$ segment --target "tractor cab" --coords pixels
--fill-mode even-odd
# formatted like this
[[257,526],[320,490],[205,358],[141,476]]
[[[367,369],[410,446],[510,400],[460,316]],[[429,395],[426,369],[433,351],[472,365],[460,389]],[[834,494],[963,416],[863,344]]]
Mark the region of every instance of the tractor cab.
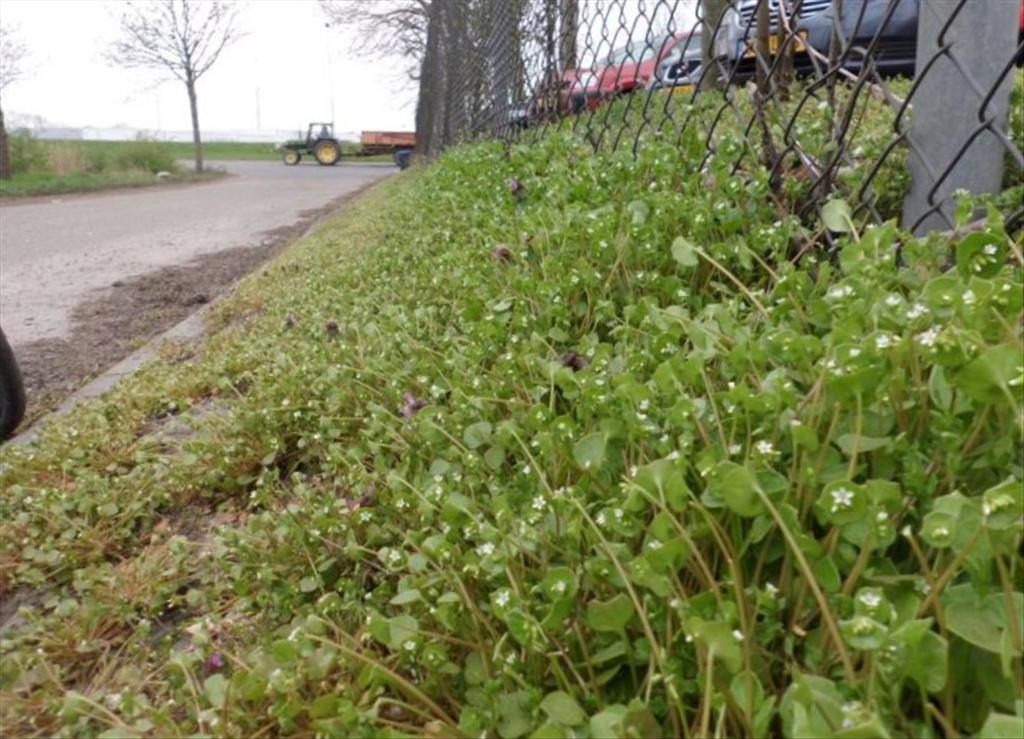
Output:
[[334,140],[333,123],[310,123],[308,128],[306,140],[310,150],[315,146],[316,142],[325,139]]
[[334,136],[333,123],[315,122],[308,125],[306,136],[304,140],[292,140],[281,145],[283,161],[288,165],[298,165],[304,154],[312,155],[320,165],[333,166],[340,161],[342,152],[341,144]]

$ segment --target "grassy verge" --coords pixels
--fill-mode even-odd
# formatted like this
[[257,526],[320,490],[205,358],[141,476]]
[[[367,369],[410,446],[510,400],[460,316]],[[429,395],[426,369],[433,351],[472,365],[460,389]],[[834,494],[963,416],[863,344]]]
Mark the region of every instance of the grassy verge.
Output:
[[[279,161],[282,153],[270,143],[223,142],[212,141],[203,143],[204,159],[209,160],[222,160]],[[43,141],[40,145],[53,149],[69,146],[79,148],[88,156],[113,157],[135,146],[138,142],[126,141]],[[159,144],[173,160],[191,160],[194,156],[193,144],[187,142],[160,142]],[[361,157],[354,156],[360,145],[353,142],[342,142],[345,161],[362,162],[394,161],[390,154]]]
[[15,198],[43,195],[73,193],[128,188],[134,188],[168,184],[209,181],[223,177],[225,172],[209,170],[200,174],[189,172],[176,171],[164,178],[158,178],[155,174],[138,171],[103,173],[79,172],[63,176],[47,173],[30,173],[14,175],[10,180],[0,181],[0,197]]
[[0,544],[2,587],[26,605],[1,642],[4,734],[294,736],[853,736],[1020,735],[1015,701],[1024,685],[1021,651],[1022,390],[1020,321],[1024,293],[1020,234],[1006,234],[996,210],[983,232],[917,239],[889,224],[868,229],[838,200],[826,210],[839,250],[828,252],[822,223],[779,214],[764,172],[723,146],[698,169],[706,150],[697,130],[671,143],[647,141],[636,159],[557,131],[528,146],[475,145],[383,183],[327,228],[245,281],[214,318],[215,332],[198,355],[170,356],[50,429],[35,448],[5,451]]

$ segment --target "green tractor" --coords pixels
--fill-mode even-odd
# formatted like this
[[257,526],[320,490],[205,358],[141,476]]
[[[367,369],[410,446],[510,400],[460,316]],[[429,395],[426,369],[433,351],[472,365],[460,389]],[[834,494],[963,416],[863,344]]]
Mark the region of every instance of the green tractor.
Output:
[[303,154],[311,154],[321,166],[333,166],[341,160],[341,144],[334,136],[332,123],[309,123],[305,140],[293,140],[285,142],[282,146],[283,152],[283,160],[286,165],[297,165],[301,160]]

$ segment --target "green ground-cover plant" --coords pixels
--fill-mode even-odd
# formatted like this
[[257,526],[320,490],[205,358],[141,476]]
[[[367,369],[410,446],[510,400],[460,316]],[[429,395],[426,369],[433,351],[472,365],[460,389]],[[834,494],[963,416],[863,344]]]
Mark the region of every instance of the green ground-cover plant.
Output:
[[[24,131],[10,135],[12,178],[0,182],[0,195],[10,197],[85,191],[121,187],[136,187],[160,183],[192,180],[197,178],[178,167],[174,150],[167,143],[144,139],[128,142],[57,141],[38,140]],[[164,173],[161,178],[154,177],[159,173]]]
[[[245,282],[213,318],[216,331],[197,356],[171,356],[55,426],[32,448],[4,450],[4,490],[0,502],[0,588],[27,604],[2,636],[3,734],[90,735],[627,737],[631,736],[1018,736],[1022,725],[1021,544],[1024,375],[1021,240],[992,208],[986,227],[963,236],[912,237],[891,224],[869,226],[841,199],[826,204],[820,220],[779,213],[766,172],[748,157],[735,167],[743,140],[723,141],[701,172],[704,142],[696,128],[672,141],[651,138],[638,152],[600,150],[565,130],[506,149],[499,142],[467,146],[383,184],[340,219]],[[971,219],[976,205],[964,198],[958,215]]]

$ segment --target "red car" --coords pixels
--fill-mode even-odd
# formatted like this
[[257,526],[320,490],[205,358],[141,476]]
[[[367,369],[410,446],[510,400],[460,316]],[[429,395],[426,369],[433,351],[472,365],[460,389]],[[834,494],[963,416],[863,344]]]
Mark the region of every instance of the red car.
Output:
[[602,70],[598,80],[597,86],[601,99],[610,99],[646,87],[654,76],[659,63],[680,42],[688,38],[690,33],[671,34],[649,39],[642,39],[631,42],[625,47],[615,51],[610,55],[607,66]]

